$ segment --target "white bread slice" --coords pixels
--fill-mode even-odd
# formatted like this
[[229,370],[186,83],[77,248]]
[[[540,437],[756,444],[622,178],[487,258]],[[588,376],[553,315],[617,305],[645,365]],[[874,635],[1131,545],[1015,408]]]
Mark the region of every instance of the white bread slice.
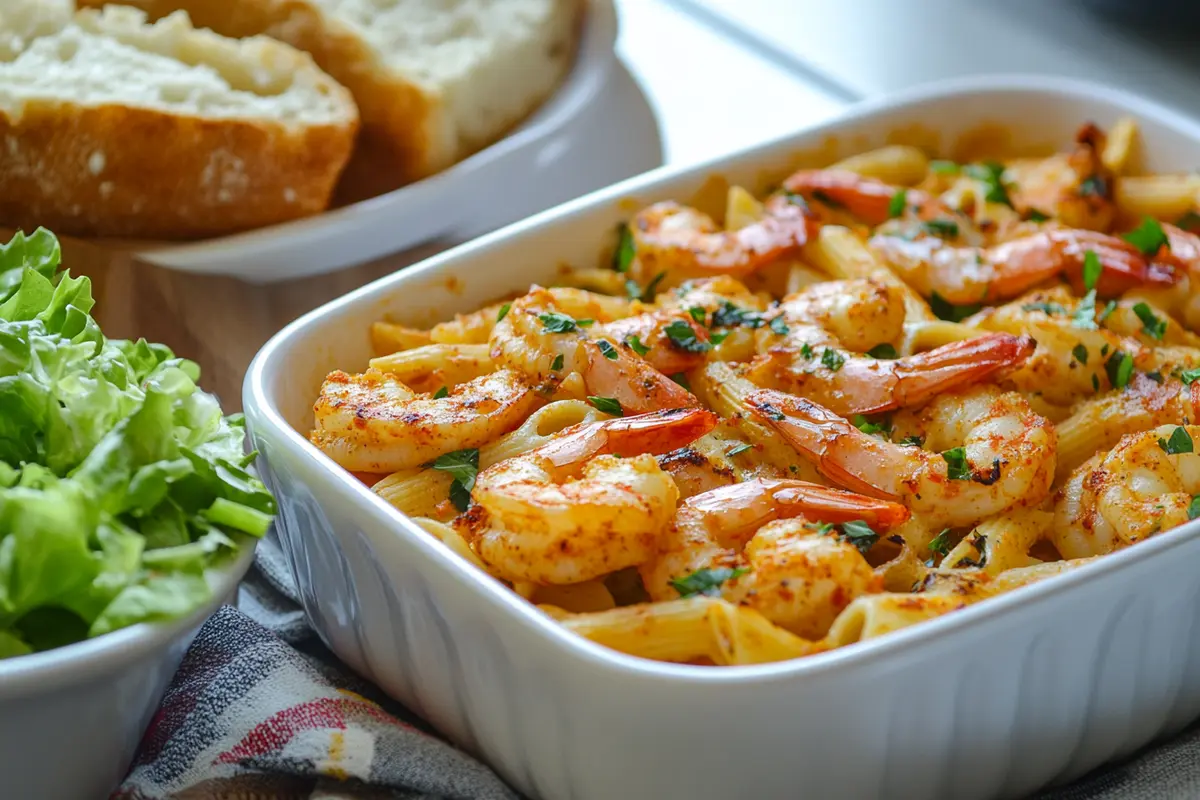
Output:
[[0,224],[26,228],[43,225],[63,234],[168,239],[218,235],[266,225],[323,211],[352,149],[358,114],[349,93],[317,68],[308,55],[268,38],[234,40],[192,27],[185,13],[173,14],[149,26],[143,11],[113,6],[102,11],[84,10],[68,18],[6,14],[8,56],[0,56]]
[[[370,151],[387,153],[392,173],[403,183],[436,173],[502,137],[551,95],[571,67],[585,0],[125,0],[159,17],[179,8],[188,11],[197,24],[229,36],[270,35],[309,52],[323,69],[351,90],[362,114],[364,134]],[[103,5],[106,0],[81,0],[86,5]]]

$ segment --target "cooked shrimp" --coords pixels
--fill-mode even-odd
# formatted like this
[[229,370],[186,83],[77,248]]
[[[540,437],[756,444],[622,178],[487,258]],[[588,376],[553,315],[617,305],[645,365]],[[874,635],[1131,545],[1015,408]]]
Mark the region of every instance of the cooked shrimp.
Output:
[[629,225],[636,255],[634,268],[637,277],[645,283],[661,273],[680,278],[709,276],[721,274],[748,275],[782,259],[797,255],[809,236],[810,227],[814,224],[804,205],[791,202],[786,195],[776,195],[766,201],[764,219],[735,231],[722,230],[709,216],[695,209],[671,201],[656,203],[638,213]]
[[[663,601],[679,597],[688,576],[712,576],[712,570],[732,570],[717,590],[725,599],[752,607],[772,621],[803,637],[818,638],[824,635],[838,613],[857,596],[882,588],[862,553],[874,543],[878,533],[906,521],[909,512],[901,505],[801,481],[761,479],[715,489],[687,500],[680,506],[673,528],[664,536],[659,555],[639,569],[652,600]],[[820,524],[853,522],[863,522],[872,529],[852,528],[856,536],[839,536],[838,529]]]
[[1161,264],[1165,270],[1174,270],[1177,280],[1171,283],[1133,287],[1127,298],[1144,299],[1161,308],[1180,320],[1189,330],[1200,332],[1200,236],[1168,224],[1161,224],[1169,244],[1169,252],[1160,252],[1153,262],[1157,265]]
[[1021,215],[1040,214],[1051,217],[1072,228],[1106,231],[1111,228],[1116,212],[1114,200],[1114,176],[1101,159],[1106,137],[1096,125],[1089,123],[1081,127],[1076,136],[1076,146],[1071,153],[1059,153],[1043,159],[1019,159],[1006,164],[1004,179],[1013,206]]
[[1142,433],[1126,436],[1109,452],[1096,455],[1074,472],[1056,498],[1054,528],[1051,535],[1056,548],[1066,558],[1078,558],[1109,553],[1185,523],[1196,516],[1195,496],[1200,493],[1200,453],[1195,452],[1191,442],[1200,434],[1199,425],[1174,426],[1166,425]]
[[[784,190],[803,196],[806,200],[834,208],[841,207],[858,219],[872,226],[884,223],[892,217],[892,203],[900,188],[874,178],[866,177],[852,171],[833,169],[800,170],[783,181]],[[948,213],[948,209],[936,198],[920,190],[905,189],[905,212],[923,219]]]
[[869,240],[870,247],[926,298],[937,295],[951,304],[966,305],[1007,300],[1060,275],[1081,284],[1085,253],[1095,252],[1103,268],[1096,290],[1101,297],[1115,296],[1133,287],[1145,285],[1168,285],[1174,282],[1174,273],[1162,266],[1150,264],[1137,248],[1121,239],[1092,231],[1063,229],[1041,231],[989,247],[957,247],[934,235],[915,237],[896,235],[884,227]]
[[677,308],[666,308],[636,315],[595,328],[593,336],[618,344],[630,352],[641,357],[660,373],[671,375],[688,371],[703,364],[712,348],[709,331],[685,310]]
[[[574,317],[606,322],[625,317],[640,310],[640,305],[623,297],[610,296],[572,287],[553,287],[545,290],[561,312]],[[474,312],[456,315],[453,320],[437,324],[428,332],[432,342],[443,344],[483,344],[488,342],[492,331],[498,320],[505,313],[503,304],[493,304]]]
[[888,361],[860,355],[876,345],[898,341],[904,334],[905,307],[903,295],[896,287],[870,278],[819,283],[785,299],[777,312],[782,321],[757,330],[762,355],[752,363],[745,376],[757,385],[781,389],[807,397],[841,415],[873,413],[926,402],[938,393],[981,382],[1001,372],[1019,367],[1034,350],[1034,342],[1026,336],[994,335],[950,343],[931,351]]
[[646,561],[656,550],[658,539],[674,515],[678,494],[671,477],[658,466],[653,455],[678,449],[713,429],[717,416],[701,409],[686,409],[577,425],[526,454],[502,462],[478,473],[472,495],[481,512],[468,512],[465,522],[480,557],[496,575],[511,581],[526,581],[542,584],[570,584],[589,580]]
[[[1126,300],[1099,306],[1089,300],[1088,306],[1062,286],[1030,293],[1007,305],[986,309],[967,320],[968,325],[984,330],[1028,334],[1038,343],[1035,351],[1022,367],[1006,376],[1008,384],[1022,391],[1038,393],[1051,403],[1064,406],[1097,393],[1125,385],[1132,370],[1165,374],[1200,363],[1200,349],[1169,344],[1193,339],[1180,325],[1145,305]],[[1135,319],[1138,327],[1128,336],[1110,328],[1128,331],[1134,326],[1129,317]]]
[[900,445],[863,432],[841,417],[812,402],[771,390],[755,391],[746,402],[760,420],[771,426],[834,483],[869,495],[899,500],[933,526],[965,526],[1008,509],[1035,503],[1046,497],[1055,471],[1055,427],[1030,409],[1027,401],[1017,393],[1005,393],[993,387],[978,387],[959,394],[942,394],[923,410],[896,418],[898,435],[915,434],[922,445]]
[[622,410],[635,413],[695,406],[699,403],[689,392],[625,348],[604,345],[591,339],[585,332],[590,322],[576,319],[563,313],[548,290],[535,286],[530,293],[513,301],[510,311],[492,330],[490,355],[495,364],[510,367],[536,386],[555,386],[573,372],[581,375],[589,395],[617,400]]
[[1098,451],[1106,451],[1116,445],[1123,436],[1163,425],[1188,425],[1200,422],[1200,381],[1187,385],[1173,378],[1155,380],[1143,373],[1135,373],[1127,386],[1079,404],[1071,416],[1057,425],[1059,441],[1057,476],[1061,479]]
[[541,401],[533,389],[513,371],[501,370],[461,384],[442,397],[416,393],[393,376],[370,368],[366,373],[354,376],[337,370],[326,377],[314,406],[315,427],[309,439],[330,457],[348,470],[370,473],[390,473],[418,466],[451,451],[479,446],[517,428]]

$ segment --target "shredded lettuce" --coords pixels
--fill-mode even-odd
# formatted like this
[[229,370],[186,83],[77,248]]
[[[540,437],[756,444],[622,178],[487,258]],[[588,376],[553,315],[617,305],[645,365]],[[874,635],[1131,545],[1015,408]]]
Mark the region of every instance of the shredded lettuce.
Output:
[[20,233],[0,249],[0,659],[56,647],[146,621],[166,620],[188,613],[210,599],[204,571],[233,555],[240,539],[264,535],[276,510],[275,501],[249,469],[255,454],[246,454],[242,416],[223,416],[216,399],[198,388],[199,368],[161,345],[106,339],[90,314],[93,304],[89,279],[58,271],[62,251],[54,235],[41,228],[28,237]]

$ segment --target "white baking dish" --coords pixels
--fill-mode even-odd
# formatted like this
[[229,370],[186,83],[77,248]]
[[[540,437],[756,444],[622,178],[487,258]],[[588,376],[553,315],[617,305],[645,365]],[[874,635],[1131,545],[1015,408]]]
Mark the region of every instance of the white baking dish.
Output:
[[927,128],[946,142],[983,122],[1003,122],[1017,144],[1066,145],[1085,119],[1107,126],[1126,113],[1141,120],[1148,169],[1190,169],[1200,162],[1200,126],[1176,113],[1104,87],[1050,79],[995,78],[938,85],[858,108],[833,122],[704,166],[657,171],[560,207],[369,285],[294,322],[263,347],[246,376],[244,406],[269,484],[280,500],[279,530],[311,622],[338,656],[493,766],[521,790],[540,798],[610,798],[1017,797],[1049,782],[1068,780],[1184,725],[1200,713],[1200,535],[1200,523],[1186,525],[1076,571],[882,638],[802,660],[753,667],[702,668],[633,659],[577,638],[442,547],[306,442],[311,403],[327,370],[367,366],[369,322],[384,315],[419,325],[551,278],[562,262],[591,267],[612,245],[614,226],[632,207],[667,198],[689,199],[713,173],[757,189],[787,173],[797,152],[821,149],[827,159],[887,142],[892,131]]
[[207,574],[212,593],[210,601],[183,618],[162,624],[140,624],[70,646],[17,658],[0,660],[0,796],[6,800],[104,800],[124,777],[139,743],[191,641],[206,619],[224,602],[233,602],[237,587],[252,563],[255,541],[245,537],[235,560]]
[[475,217],[495,218],[494,204],[505,195],[505,187],[527,181],[554,182],[556,173],[566,168],[561,157],[571,151],[570,141],[580,134],[570,125],[593,105],[607,84],[615,63],[614,47],[618,20],[611,0],[586,0],[584,28],[574,66],[553,97],[505,138],[437,175],[385,194],[307,218],[229,236],[188,243],[131,247],[141,259],[156,265],[196,273],[233,276],[259,284],[329,272],[413,247],[475,223]]

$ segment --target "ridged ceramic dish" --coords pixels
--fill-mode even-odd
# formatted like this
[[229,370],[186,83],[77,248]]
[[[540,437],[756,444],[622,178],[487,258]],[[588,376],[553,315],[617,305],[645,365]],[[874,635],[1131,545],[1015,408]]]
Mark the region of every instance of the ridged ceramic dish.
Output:
[[15,800],[104,800],[124,777],[138,745],[190,643],[206,619],[223,603],[233,601],[237,586],[252,564],[255,541],[245,538],[235,560],[208,575],[212,596],[207,604],[185,617],[165,624],[141,624],[66,647],[12,659],[0,660],[0,797]]
[[155,265],[195,273],[233,276],[258,284],[324,273],[404,250],[472,224],[476,215],[495,215],[488,206],[504,195],[504,186],[530,180],[553,181],[555,172],[564,168],[558,157],[569,149],[563,139],[575,136],[570,124],[599,99],[615,65],[614,46],[617,34],[617,16],[611,0],[587,0],[583,30],[574,66],[555,94],[508,136],[437,175],[387,193],[308,218],[235,235],[179,245],[131,246],[140,258]]
[[305,441],[320,380],[333,368],[366,368],[369,322],[386,315],[410,324],[426,324],[553,276],[560,263],[591,267],[611,248],[614,226],[634,208],[666,198],[688,201],[713,174],[758,191],[797,165],[797,153],[820,151],[822,162],[888,142],[895,131],[934,137],[947,149],[960,134],[999,122],[1017,145],[1064,145],[1085,119],[1107,127],[1124,114],[1138,117],[1149,171],[1188,170],[1200,162],[1200,126],[1176,113],[1104,87],[1049,79],[994,78],[939,85],[856,109],[838,120],[735,156],[686,170],[659,170],[525,221],[356,291],[292,323],[261,350],[247,376],[244,404],[269,485],[280,499],[279,529],[310,620],[338,656],[488,762],[522,791],[546,799],[880,797],[1016,798],[1050,782],[1066,781],[1182,726],[1200,713],[1200,578],[1200,522],[1189,524],[1075,571],[884,637],[804,659],[753,667],[702,668],[638,660],[579,639],[434,541]]

